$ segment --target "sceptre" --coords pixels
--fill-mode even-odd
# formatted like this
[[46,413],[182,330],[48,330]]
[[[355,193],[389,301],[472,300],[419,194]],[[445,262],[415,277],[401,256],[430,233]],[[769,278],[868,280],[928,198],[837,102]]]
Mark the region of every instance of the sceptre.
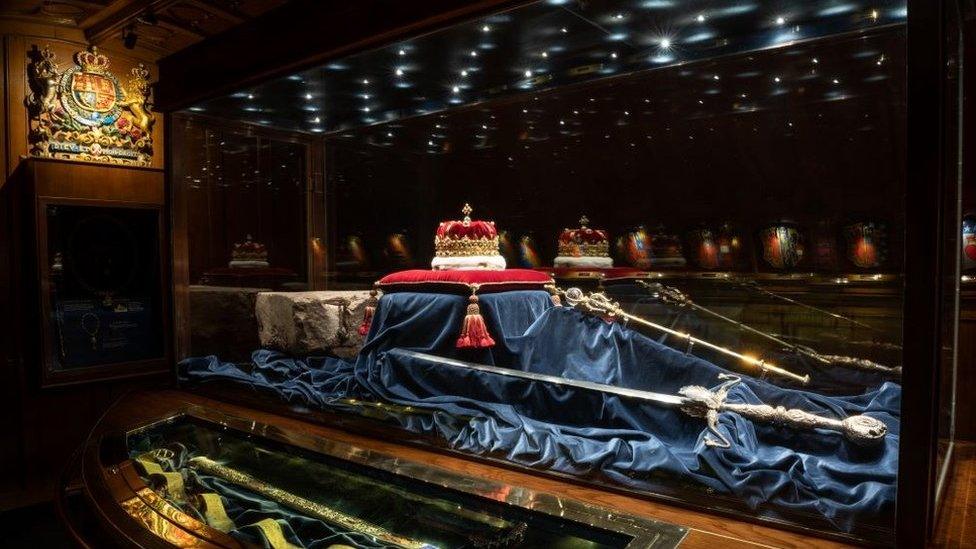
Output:
[[691,345],[699,345],[737,359],[749,365],[759,369],[762,374],[771,374],[790,379],[805,385],[810,381],[809,375],[800,375],[773,364],[763,359],[747,355],[693,336],[688,333],[682,332],[642,318],[624,311],[617,302],[610,299],[604,293],[596,292],[587,295],[581,289],[574,287],[564,291],[557,288],[556,291],[562,294],[569,305],[590,313],[602,315],[611,320],[622,318],[686,340]]
[[637,282],[651,293],[655,297],[666,303],[670,303],[679,307],[688,307],[733,325],[740,329],[774,342],[791,351],[817,361],[825,365],[833,365],[856,369],[881,373],[894,377],[901,377],[901,367],[889,367],[867,359],[840,355],[824,354],[806,346],[788,342],[780,338],[728,317],[701,305],[695,302],[679,289],[659,283],[649,283],[645,281],[639,280]]

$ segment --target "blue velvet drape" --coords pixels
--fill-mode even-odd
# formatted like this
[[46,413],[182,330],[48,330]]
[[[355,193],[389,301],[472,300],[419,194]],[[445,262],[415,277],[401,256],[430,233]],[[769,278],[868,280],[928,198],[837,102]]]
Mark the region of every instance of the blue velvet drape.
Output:
[[721,414],[720,428],[733,444],[728,450],[704,446],[705,422],[679,412],[609,395],[460,368],[406,354],[402,348],[522,370],[672,394],[686,384],[715,386],[724,369],[708,361],[679,352],[624,326],[551,305],[545,292],[525,291],[481,296],[482,311],[498,345],[491,350],[459,351],[454,346],[466,302],[463,296],[410,293],[387,294],[381,300],[366,344],[355,362],[328,357],[293,358],[268,350],[255,351],[252,365],[223,364],[217,357],[192,358],[182,362],[182,377],[190,381],[233,380],[297,406],[319,409],[342,407],[338,399],[355,398],[414,406],[425,412],[400,415],[395,419],[406,430],[434,437],[453,449],[641,491],[657,493],[729,509],[749,509],[763,516],[799,521],[810,526],[873,535],[892,526],[896,481],[901,386],[888,382],[852,396],[825,396],[747,378],[730,392],[729,401],[784,405],[834,417],[865,413],[886,422],[890,435],[879,446],[859,447],[830,432],[800,432],[771,425],[755,424],[732,413]]
[[[253,525],[264,519],[274,519],[281,527],[282,533],[289,543],[310,549],[325,548],[338,544],[365,549],[380,549],[388,546],[364,534],[347,530],[315,518],[311,518],[265,498],[259,494],[218,477],[199,472],[188,466],[188,459],[196,455],[181,444],[165,445],[174,451],[174,457],[163,468],[181,474],[189,494],[218,493],[228,518],[232,520],[235,527],[226,533],[252,546],[271,549],[271,545],[258,527]],[[206,519],[192,503],[169,500],[172,504],[204,523]],[[133,459],[142,452],[132,452]]]

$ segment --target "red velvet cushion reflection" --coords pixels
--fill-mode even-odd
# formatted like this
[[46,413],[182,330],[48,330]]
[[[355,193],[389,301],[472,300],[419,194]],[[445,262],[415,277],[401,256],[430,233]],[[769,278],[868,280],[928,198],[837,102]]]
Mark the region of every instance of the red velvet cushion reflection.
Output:
[[449,292],[458,291],[469,292],[473,286],[478,286],[478,293],[486,293],[526,289],[540,289],[554,281],[545,273],[533,270],[521,269],[506,269],[504,270],[409,270],[392,273],[382,278],[377,284],[383,291],[410,291]]

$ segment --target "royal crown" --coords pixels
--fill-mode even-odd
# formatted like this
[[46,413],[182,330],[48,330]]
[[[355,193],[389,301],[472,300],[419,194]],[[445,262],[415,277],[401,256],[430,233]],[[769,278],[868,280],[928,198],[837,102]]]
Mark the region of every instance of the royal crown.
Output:
[[434,240],[435,248],[435,257],[431,267],[436,269],[447,268],[478,268],[505,269],[505,262],[499,251],[499,236],[493,221],[472,220],[470,215],[473,210],[467,202],[462,209],[463,220],[441,221],[436,231]]
[[600,269],[613,267],[613,261],[609,254],[610,243],[607,231],[588,227],[589,220],[584,214],[579,221],[580,227],[572,229],[567,228],[562,231],[557,242],[558,252],[553,265],[558,268],[577,268]]
[[45,79],[54,77],[57,73],[56,66],[56,56],[49,46],[45,45],[43,49],[38,49],[36,44],[28,54],[31,61],[28,70],[29,74],[32,79],[37,78]]
[[232,261],[267,261],[268,257],[268,252],[265,246],[258,242],[253,241],[251,235],[247,235],[245,241],[240,243],[234,243],[232,251]]
[[84,72],[99,73],[103,73],[107,72],[110,63],[107,57],[98,52],[97,47],[91,46],[87,51],[80,51],[75,54],[75,61],[81,67]]
[[472,220],[470,214],[473,210],[469,204],[465,204],[462,211],[465,217],[461,220],[443,221],[439,225],[435,235],[435,255],[447,257],[456,256],[492,255],[499,255],[499,245],[498,234],[494,222],[490,221]]
[[588,227],[589,220],[585,215],[580,218],[580,227],[575,229],[564,229],[559,238],[558,245],[559,256],[568,257],[609,257],[609,237],[607,231]]

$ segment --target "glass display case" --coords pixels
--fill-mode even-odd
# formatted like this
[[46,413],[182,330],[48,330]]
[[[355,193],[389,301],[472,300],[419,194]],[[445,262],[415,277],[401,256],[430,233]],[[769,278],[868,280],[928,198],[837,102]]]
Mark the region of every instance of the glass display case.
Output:
[[50,203],[45,206],[50,307],[52,311],[49,338],[55,342],[52,360],[54,370],[81,368],[101,364],[154,359],[163,356],[160,285],[158,261],[160,218],[158,210],[146,208],[101,207],[67,203]]
[[[16,296],[9,307],[17,321],[8,327],[10,357],[37,367],[23,370],[23,380],[42,388],[132,377],[165,375],[171,368],[169,271],[163,170],[138,168],[126,173],[109,167],[58,160],[32,158],[22,164],[11,177],[12,185],[4,191],[3,215],[18,245],[6,245],[3,252],[11,266]],[[132,184],[134,190],[119,191],[122,180]],[[88,185],[86,181],[100,181],[102,186]]]
[[[576,520],[601,518],[600,527],[514,507],[515,511],[486,499],[499,486],[445,474],[439,483],[467,487],[467,493],[429,485],[404,473],[435,476],[439,472],[416,464],[385,464],[400,475],[384,470],[379,456],[351,462],[265,441],[192,417],[186,417],[127,434],[126,444],[139,476],[171,506],[186,509],[202,522],[255,544],[278,537],[298,540],[305,545],[325,539],[345,540],[353,546],[438,547],[501,546],[586,548],[639,547],[649,542],[650,533],[675,545],[682,537],[681,529],[645,522],[630,524],[627,516],[606,520],[605,515],[572,502],[560,502]],[[277,518],[263,518],[250,525],[243,523],[269,512]],[[176,476],[194,479],[185,485]],[[355,449],[329,448],[335,453]],[[310,487],[307,479],[316,479]]]
[[677,547],[688,532],[685,528],[518,486],[452,472],[439,467],[324,438],[277,423],[263,423],[230,413],[219,405],[158,393],[148,398],[125,396],[106,413],[69,471],[76,480],[68,484],[59,503],[73,535],[89,544],[100,546],[181,547],[269,547],[277,549],[300,547],[392,547],[406,549],[511,547],[585,549]]
[[[546,474],[849,541],[908,544],[927,538],[951,454],[960,274],[962,15],[956,2],[807,2],[539,0],[454,19],[433,17],[352,47],[296,53],[290,69],[242,79],[248,84],[182,104],[170,117],[170,161],[179,285],[179,380],[185,388]],[[921,74],[939,86],[920,89]]]

